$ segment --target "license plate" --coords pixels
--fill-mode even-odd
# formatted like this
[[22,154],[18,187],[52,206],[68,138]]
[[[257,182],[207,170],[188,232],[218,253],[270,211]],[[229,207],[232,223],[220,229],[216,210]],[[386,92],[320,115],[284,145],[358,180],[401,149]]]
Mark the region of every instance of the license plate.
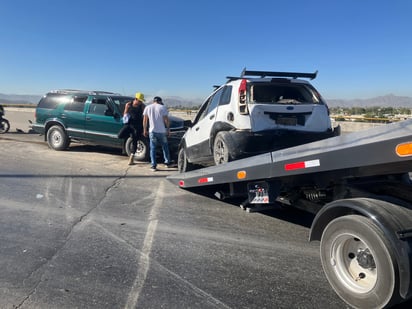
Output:
[[260,182],[248,183],[248,199],[250,204],[268,204],[271,202],[269,196],[269,185],[265,182]]
[[283,118],[278,118],[276,121],[277,124],[283,125],[296,126],[297,124],[297,119],[295,118],[285,118],[281,117]]

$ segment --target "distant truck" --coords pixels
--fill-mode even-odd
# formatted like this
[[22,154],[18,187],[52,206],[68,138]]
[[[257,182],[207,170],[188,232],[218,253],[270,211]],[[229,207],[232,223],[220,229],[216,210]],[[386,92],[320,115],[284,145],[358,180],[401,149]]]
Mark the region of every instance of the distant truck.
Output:
[[356,308],[386,308],[410,299],[412,295],[411,277],[412,273],[412,184],[410,171],[412,170],[412,119],[367,130],[348,134],[281,150],[266,153],[232,162],[169,176],[168,180],[185,189],[212,189],[218,199],[245,198],[241,206],[247,210],[275,204],[285,207],[296,207],[316,214],[310,230],[309,240],[320,240],[320,256],[324,272],[330,284],[337,294],[350,306]]

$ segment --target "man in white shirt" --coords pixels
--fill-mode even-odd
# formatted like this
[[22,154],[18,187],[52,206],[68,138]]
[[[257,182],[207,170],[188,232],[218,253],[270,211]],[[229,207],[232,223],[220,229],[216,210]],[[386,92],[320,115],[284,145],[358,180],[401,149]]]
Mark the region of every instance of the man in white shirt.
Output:
[[151,170],[156,172],[157,168],[156,153],[156,148],[159,143],[162,148],[164,160],[164,164],[169,167],[171,163],[170,159],[170,155],[167,138],[170,133],[168,113],[168,109],[164,106],[161,98],[156,96],[153,100],[153,104],[146,106],[143,112],[143,136],[149,136],[150,144],[150,148]]

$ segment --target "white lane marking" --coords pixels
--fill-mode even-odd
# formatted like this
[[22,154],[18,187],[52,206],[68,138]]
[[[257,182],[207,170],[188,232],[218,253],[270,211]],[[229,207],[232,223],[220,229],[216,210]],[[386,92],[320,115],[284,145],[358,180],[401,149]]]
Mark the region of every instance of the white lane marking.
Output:
[[144,285],[150,266],[150,254],[153,242],[154,236],[158,223],[157,216],[159,212],[159,209],[162,204],[164,191],[163,193],[164,184],[161,181],[156,193],[156,197],[153,206],[149,215],[149,219],[150,221],[147,228],[140,257],[138,264],[137,276],[132,287],[126,304],[124,309],[132,309],[136,308],[139,299],[140,293]]

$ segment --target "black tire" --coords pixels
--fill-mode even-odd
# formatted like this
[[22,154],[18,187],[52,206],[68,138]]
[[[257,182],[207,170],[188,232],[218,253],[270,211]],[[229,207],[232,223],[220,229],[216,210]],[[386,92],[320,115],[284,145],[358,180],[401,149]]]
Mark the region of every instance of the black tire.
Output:
[[231,161],[231,157],[230,155],[231,151],[229,147],[229,145],[226,138],[227,132],[219,132],[216,136],[214,142],[213,153],[214,161],[216,165],[222,164]]
[[320,247],[321,262],[327,279],[335,291],[346,303],[355,308],[384,308],[397,301],[398,297],[397,290],[399,278],[396,269],[397,264],[392,249],[381,230],[368,218],[357,215],[347,215],[333,220],[327,225],[322,235]]
[[183,147],[179,149],[177,162],[178,168],[179,173],[182,173],[190,171],[195,169],[193,163],[192,165],[189,161],[188,163],[186,152],[184,148],[185,147]]
[[1,119],[0,128],[0,134],[3,134],[8,132],[10,128],[10,124],[8,120],[6,119]]
[[70,139],[69,139],[67,134],[64,129],[60,126],[59,125],[55,125],[51,127],[50,127],[48,131],[47,132],[47,142],[50,148],[59,151],[67,149],[70,143]]
[[[139,139],[137,142],[137,149],[134,158],[138,161],[146,161],[149,159],[150,153],[148,141],[145,139]],[[132,152],[132,138],[130,137],[126,140],[125,145],[125,151],[128,157],[129,156],[130,156]]]
[[342,126],[338,125],[333,129],[333,136],[340,136],[341,134],[341,127]]

